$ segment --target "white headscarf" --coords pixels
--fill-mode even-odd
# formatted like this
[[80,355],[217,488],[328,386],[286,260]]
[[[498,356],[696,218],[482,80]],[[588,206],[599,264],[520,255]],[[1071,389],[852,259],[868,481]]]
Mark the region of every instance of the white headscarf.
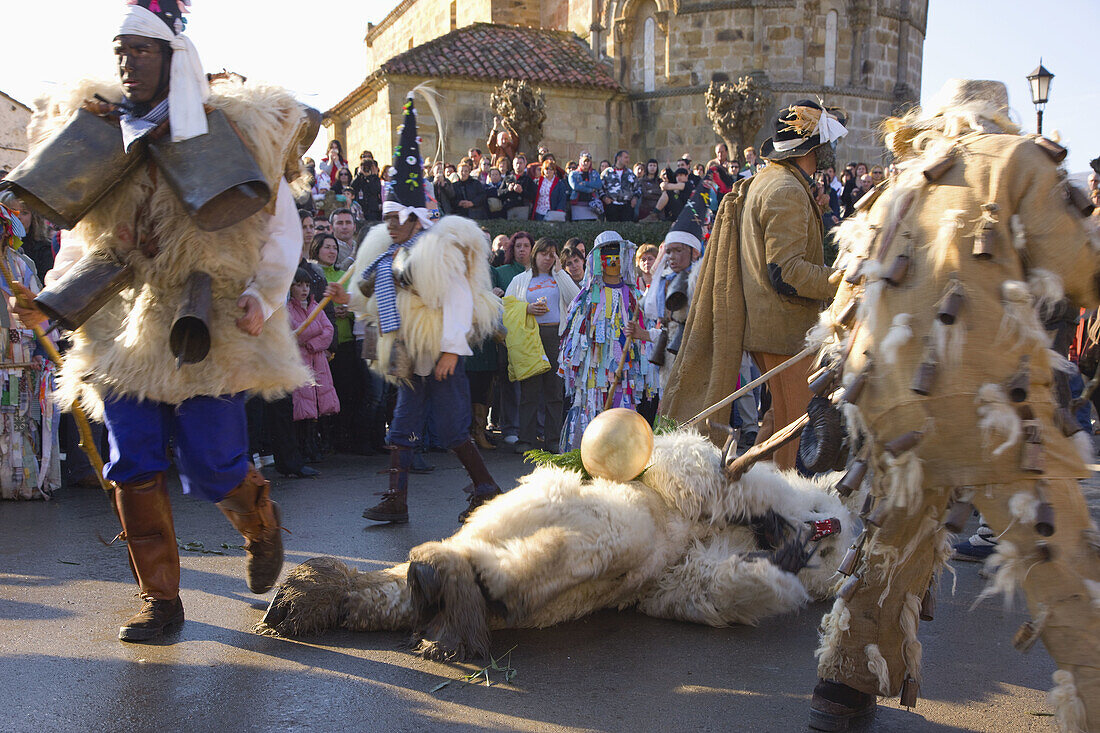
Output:
[[185,34],[175,34],[160,17],[145,8],[131,4],[126,9],[118,35],[135,35],[169,42],[173,52],[170,71],[169,92],[169,119],[173,142],[182,141],[208,132],[204,103],[209,97],[209,84],[195,47]]

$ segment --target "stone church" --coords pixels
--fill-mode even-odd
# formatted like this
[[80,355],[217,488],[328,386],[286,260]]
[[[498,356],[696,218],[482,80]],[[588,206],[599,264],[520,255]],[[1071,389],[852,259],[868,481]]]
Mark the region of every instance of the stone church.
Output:
[[[875,131],[882,118],[918,100],[929,0],[512,0],[403,0],[380,22],[366,27],[366,79],[324,115],[328,137],[341,140],[352,162],[366,149],[387,160],[396,138],[403,98],[414,85],[430,80],[440,94],[446,159],[455,162],[469,147],[483,148],[494,117],[488,101],[492,90],[505,78],[527,79],[542,88],[547,98],[543,142],[563,160],[587,150],[599,161],[624,147],[636,162],[654,156],[663,165],[687,152],[695,162],[708,160],[718,139],[707,117],[704,94],[709,83],[753,75],[771,90],[775,109],[801,98],[820,99],[847,112],[850,134],[841,143],[837,160],[882,161],[883,149]],[[420,104],[424,154],[433,155],[437,132],[424,104]],[[768,135],[767,126],[757,134],[757,147]]]

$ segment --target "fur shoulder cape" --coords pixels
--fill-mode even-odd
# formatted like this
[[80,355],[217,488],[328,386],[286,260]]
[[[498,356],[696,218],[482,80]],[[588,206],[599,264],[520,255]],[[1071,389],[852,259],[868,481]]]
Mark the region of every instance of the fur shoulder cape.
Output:
[[[135,267],[134,285],[115,298],[77,330],[61,372],[57,398],[63,406],[79,401],[91,415],[102,415],[102,399],[113,394],[174,404],[196,396],[215,396],[250,391],[274,399],[311,380],[291,334],[285,308],[270,316],[258,338],[246,335],[234,325],[241,312],[236,303],[257,270],[261,247],[269,235],[270,214],[265,210],[218,232],[203,232],[193,225],[180,200],[151,165],[141,165],[103,198],[71,232],[83,245],[84,252],[105,251]],[[213,83],[208,105],[224,110],[251,151],[274,192],[305,112],[288,91],[277,87],[224,80]],[[177,368],[167,340],[186,279],[194,270],[209,273],[213,286],[210,352],[202,362]],[[108,99],[122,98],[117,82],[83,81],[67,92],[39,101],[28,130],[31,149],[65,124],[82,102],[97,93]],[[142,205],[160,250],[153,258],[141,253],[132,227]]]
[[[689,419],[707,406],[719,401],[735,390],[739,375],[746,320],[746,308],[742,279],[740,249],[740,219],[743,212],[745,194],[753,178],[738,181],[733,191],[723,197],[712,228],[712,233],[702,260],[696,267],[694,291],[681,345],[661,401],[661,412],[679,422]],[[719,424],[728,423],[731,407],[725,407],[712,417]],[[710,436],[717,445],[723,445],[726,435],[715,432]]]
[[[473,298],[473,320],[466,339],[475,346],[500,328],[503,310],[501,299],[492,293],[491,272],[488,264],[490,248],[488,239],[475,223],[462,217],[446,215],[421,235],[412,248],[399,251],[397,258],[410,274],[412,288],[397,288],[397,306],[401,319],[400,334],[415,364],[423,358],[437,359],[441,352],[443,305],[453,273],[465,273]],[[377,324],[378,316],[376,299],[363,297],[359,287],[363,271],[390,247],[392,242],[385,224],[371,227],[360,244],[348,286],[351,297],[350,307],[360,316]],[[381,335],[378,344],[378,360],[371,366],[385,375],[395,334]]]

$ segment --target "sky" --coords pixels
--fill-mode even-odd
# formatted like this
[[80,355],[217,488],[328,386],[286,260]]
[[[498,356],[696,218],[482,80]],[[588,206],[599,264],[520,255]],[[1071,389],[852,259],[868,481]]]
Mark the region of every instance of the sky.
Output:
[[[1009,88],[1010,102],[1027,131],[1034,131],[1035,116],[1026,77],[1041,61],[1055,76],[1044,119],[1044,133],[1058,133],[1070,150],[1068,166],[1071,173],[1086,170],[1090,159],[1100,154],[1095,121],[1100,104],[1100,86],[1090,70],[1095,30],[1100,27],[1100,0],[931,0],[924,54],[921,99],[928,99],[949,78],[982,78],[1003,80]],[[302,3],[231,0],[194,0],[188,30],[208,71],[226,68],[252,78],[274,82],[292,89],[302,101],[324,111],[344,97],[366,77],[364,40],[367,22],[379,22],[399,0],[312,0]],[[50,0],[39,2],[5,0],[4,14],[6,63],[0,77],[0,89],[31,107],[37,96],[81,76],[113,76],[111,45],[123,4],[120,0]],[[315,154],[324,146],[321,140],[314,145]]]

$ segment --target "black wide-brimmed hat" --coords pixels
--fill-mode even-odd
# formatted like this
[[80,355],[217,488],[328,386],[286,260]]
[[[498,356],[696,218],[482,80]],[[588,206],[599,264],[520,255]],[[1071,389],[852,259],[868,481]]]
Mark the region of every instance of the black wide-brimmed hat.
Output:
[[823,143],[833,143],[848,132],[844,125],[846,118],[840,110],[826,107],[816,102],[807,99],[798,101],[782,110],[773,123],[773,136],[765,141],[760,150],[761,157],[775,161],[804,155]]

